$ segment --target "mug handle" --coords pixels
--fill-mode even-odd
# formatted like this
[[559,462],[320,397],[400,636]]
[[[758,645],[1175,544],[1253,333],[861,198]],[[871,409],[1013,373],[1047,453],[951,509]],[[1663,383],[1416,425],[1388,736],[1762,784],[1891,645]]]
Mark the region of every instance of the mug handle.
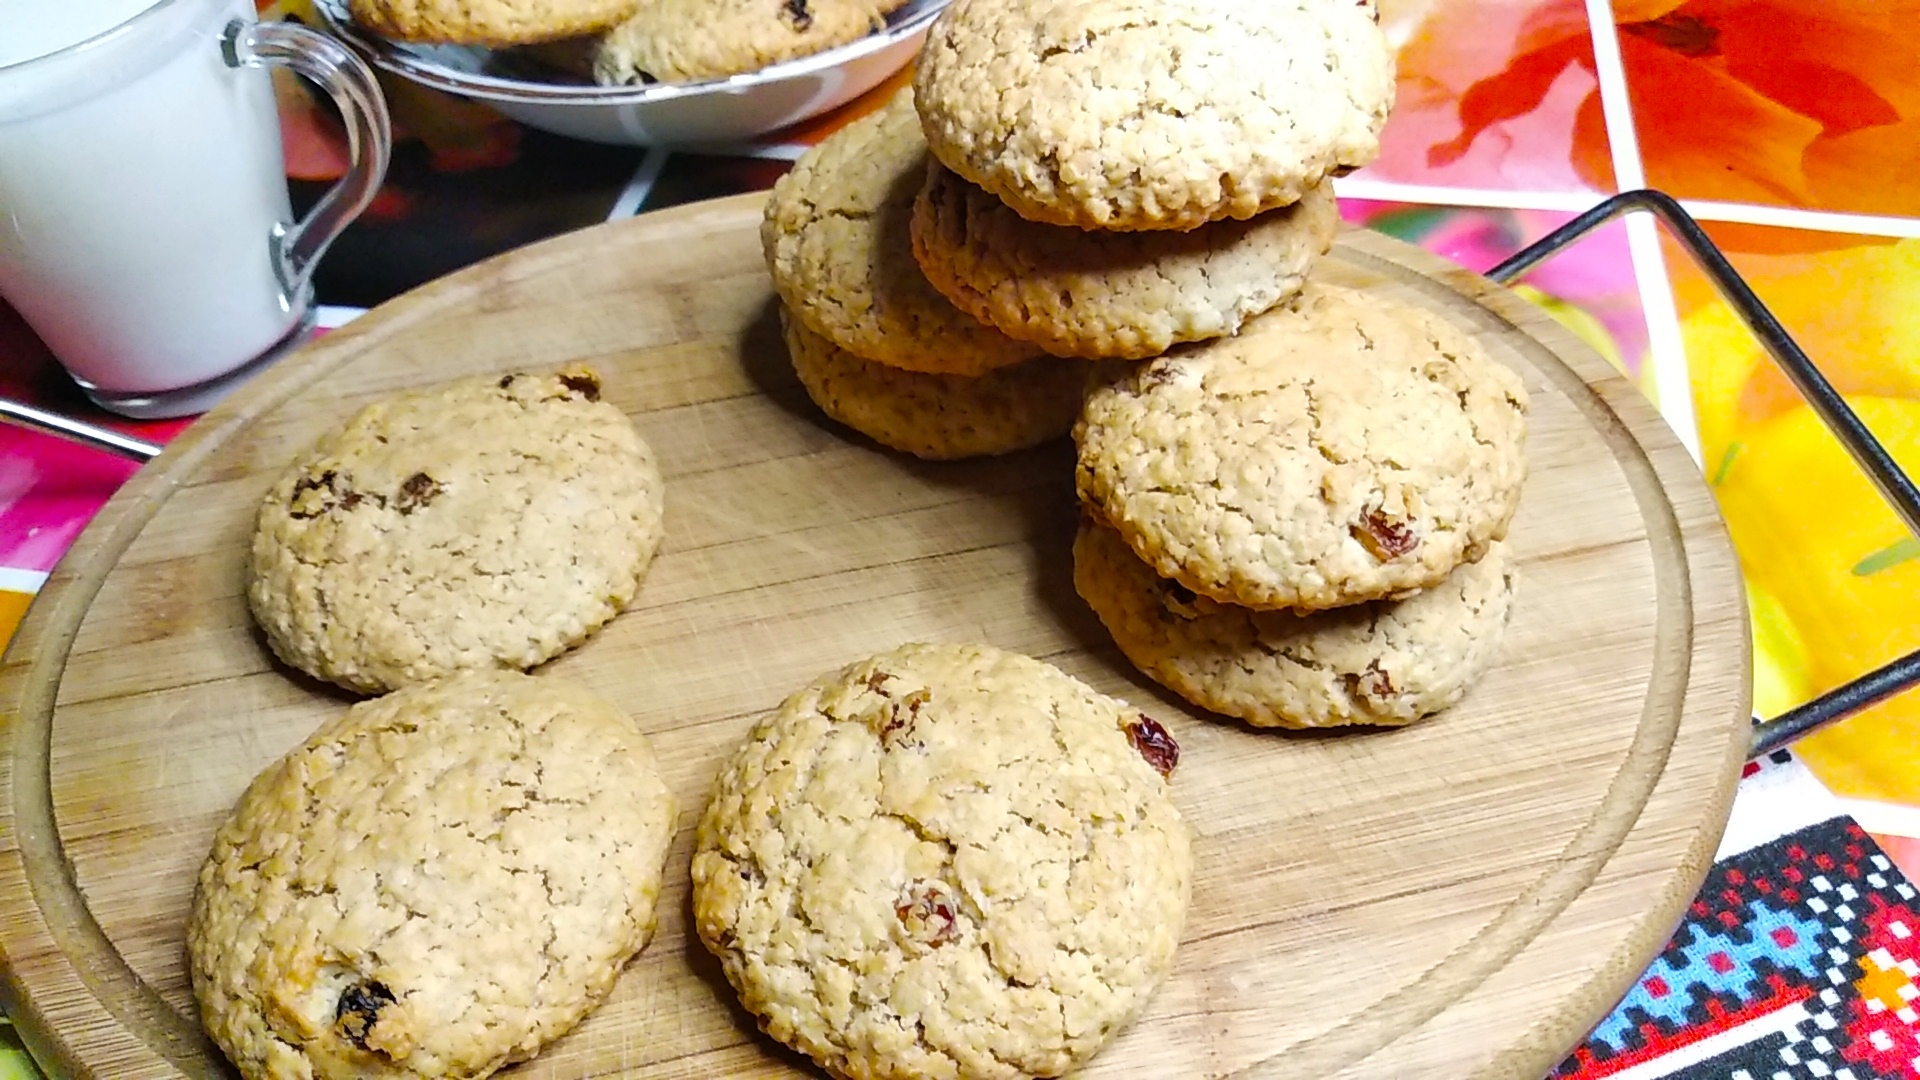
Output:
[[391,124],[385,103],[372,71],[337,39],[297,24],[234,19],[227,24],[221,39],[223,56],[228,66],[236,69],[283,65],[319,85],[338,106],[348,134],[350,163],[347,171],[302,220],[289,227],[276,224],[272,242],[276,271],[290,301],[298,306],[320,257],[344,228],[370,205],[387,172],[392,150]]

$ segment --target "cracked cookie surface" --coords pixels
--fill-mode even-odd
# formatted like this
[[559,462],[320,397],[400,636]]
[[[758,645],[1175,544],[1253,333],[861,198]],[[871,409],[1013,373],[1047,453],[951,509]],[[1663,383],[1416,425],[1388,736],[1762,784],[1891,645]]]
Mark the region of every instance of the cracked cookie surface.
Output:
[[1505,541],[1492,543],[1481,560],[1458,567],[1443,583],[1400,601],[1382,600],[1303,615],[1222,605],[1154,574],[1111,528],[1083,519],[1074,547],[1075,585],[1131,663],[1196,706],[1262,726],[1302,728],[1350,725],[1406,725],[1457,703],[1497,658],[1514,597],[1513,570]]
[[811,150],[775,185],[764,214],[760,237],[777,293],[811,330],[861,358],[920,372],[974,375],[1041,356],[1041,349],[1011,338],[954,307],[924,277],[911,249],[910,222],[928,158],[909,92],[903,91],[878,112],[854,122]]
[[1344,0],[957,0],[931,31],[914,78],[919,111],[932,152],[949,168],[1036,222],[1115,230],[1185,229],[1222,217],[1242,218],[1295,201],[1326,177],[1372,161],[1394,94],[1393,57],[1369,6]]
[[1044,357],[972,377],[913,372],[861,359],[806,328],[791,312],[782,309],[782,326],[793,367],[809,397],[831,418],[888,447],[928,459],[952,459],[1008,453],[1067,435],[1078,416],[1089,369],[1087,362]]
[[906,645],[821,678],[760,721],[720,775],[699,827],[693,870],[695,927],[747,1007],[771,1036],[809,1055],[835,1076],[869,1079],[1054,1077],[1086,1061],[1141,1010],[1169,969],[1184,922],[1192,870],[1189,834],[1166,789],[1179,751],[1159,724],[1046,664],[985,646]]
[[1234,334],[1250,318],[1299,293],[1312,261],[1329,250],[1340,221],[1330,183],[1315,185],[1296,203],[1246,219],[1212,222],[1188,231],[1115,232],[1085,230],[1028,222],[990,194],[934,162],[912,211],[913,252],[927,279],[958,308],[1017,339],[1032,342],[1053,355],[1136,360],[1158,355],[1175,344]]
[[477,377],[397,395],[367,406],[293,464],[267,493],[257,513],[248,566],[248,602],[274,653],[291,666],[352,689],[375,692],[469,668],[534,666],[583,641],[630,602],[662,536],[663,484],[651,450],[618,407],[601,400],[598,377],[577,365],[551,373]]
[[1095,516],[1114,527],[1154,572],[1222,604],[1308,611],[1397,596],[1436,585],[1506,535],[1526,472],[1526,394],[1517,374],[1488,355],[1471,334],[1419,308],[1391,298],[1311,281],[1298,301],[1250,320],[1238,336],[1179,348],[1091,389],[1077,428],[1077,491]]
[[500,47],[547,42],[604,31],[636,13],[644,0],[349,0],[349,12],[356,23],[384,36],[407,41]]
[[470,672],[354,705],[254,779],[218,831],[199,877],[186,936],[193,987],[206,1031],[246,1078],[479,1077],[531,1056],[582,1020],[611,990],[622,967],[649,939],[676,810],[646,741],[627,718],[598,696],[551,679],[506,672]]
[[905,0],[644,0],[633,15],[604,35],[593,48],[592,71],[595,81],[606,86],[645,82],[685,82],[754,72],[773,64],[818,53],[858,39],[885,26],[885,16]]

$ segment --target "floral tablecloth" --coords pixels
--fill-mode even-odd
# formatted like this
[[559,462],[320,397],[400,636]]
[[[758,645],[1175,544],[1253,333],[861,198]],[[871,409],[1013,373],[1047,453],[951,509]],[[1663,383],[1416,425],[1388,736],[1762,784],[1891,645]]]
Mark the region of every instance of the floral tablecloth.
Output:
[[[1650,185],[1681,198],[1904,466],[1920,464],[1920,262],[1920,0],[1381,0],[1383,21],[1399,53],[1399,104],[1377,163],[1339,182],[1345,216],[1482,270],[1614,191]],[[1920,873],[1920,692],[1897,697],[1748,770],[1719,863],[1675,939],[1629,996],[1554,1075],[1752,1080],[1787,1077],[1920,1077],[1920,937],[1910,873]],[[1920,645],[1920,549],[1679,250],[1647,219],[1617,222],[1531,274],[1522,290],[1631,375],[1695,451],[1729,522],[1748,577],[1756,648],[1756,711],[1770,716]],[[549,235],[696,199],[768,187],[805,147],[883,98],[899,79],[835,115],[774,137],[697,154],[588,145],[524,129],[483,109],[384,79],[402,139],[389,180],[372,210],[337,243],[318,276],[324,326],[470,262]],[[133,466],[39,436],[0,427],[0,642],[10,634],[49,569]],[[0,391],[164,441],[184,424],[125,424],[91,412],[18,319],[0,305]],[[287,167],[299,204],[311,203],[343,166],[342,141],[330,115],[295,83],[280,84]],[[301,3],[279,3],[264,14],[301,18]],[[29,1066],[0,1047],[0,1068]]]

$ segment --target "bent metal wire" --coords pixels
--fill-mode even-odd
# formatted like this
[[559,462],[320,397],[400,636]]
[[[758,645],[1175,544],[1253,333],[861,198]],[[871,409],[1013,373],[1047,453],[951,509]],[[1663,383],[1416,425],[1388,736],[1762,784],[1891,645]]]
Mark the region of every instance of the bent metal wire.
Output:
[[[1908,477],[1680,203],[1664,193],[1642,189],[1610,197],[1490,270],[1487,277],[1508,284],[1617,216],[1633,212],[1651,212],[1668,227],[1821,420],[1838,439],[1914,535],[1920,538],[1920,488]],[[1777,717],[1755,720],[1749,757],[1761,757],[1819,729],[1920,684],[1920,650],[1889,663]],[[144,462],[159,454],[161,447],[61,415],[0,398],[0,421],[48,433]]]
[[[1496,282],[1509,283],[1618,215],[1645,211],[1654,214],[1684,247],[1819,418],[1837,438],[1911,532],[1920,538],[1920,491],[1681,204],[1662,192],[1642,189],[1614,195],[1493,268],[1487,276]],[[1775,718],[1756,718],[1749,757],[1759,757],[1783,747],[1816,730],[1920,684],[1920,650],[1889,663]]]

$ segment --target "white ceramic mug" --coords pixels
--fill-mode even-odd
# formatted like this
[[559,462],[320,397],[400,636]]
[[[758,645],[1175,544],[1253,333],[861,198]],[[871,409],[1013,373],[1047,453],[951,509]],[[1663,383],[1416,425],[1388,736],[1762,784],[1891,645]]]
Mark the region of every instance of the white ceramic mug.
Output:
[[[376,82],[364,64],[334,38],[296,25],[258,22],[252,0],[0,0],[0,296],[18,310],[94,402],[125,415],[147,418],[198,413],[298,341],[311,325],[311,273],[319,256],[376,193],[390,157],[390,125]],[[292,222],[274,94],[267,65],[282,64],[319,84],[339,106],[351,141],[352,167],[302,222]]]

